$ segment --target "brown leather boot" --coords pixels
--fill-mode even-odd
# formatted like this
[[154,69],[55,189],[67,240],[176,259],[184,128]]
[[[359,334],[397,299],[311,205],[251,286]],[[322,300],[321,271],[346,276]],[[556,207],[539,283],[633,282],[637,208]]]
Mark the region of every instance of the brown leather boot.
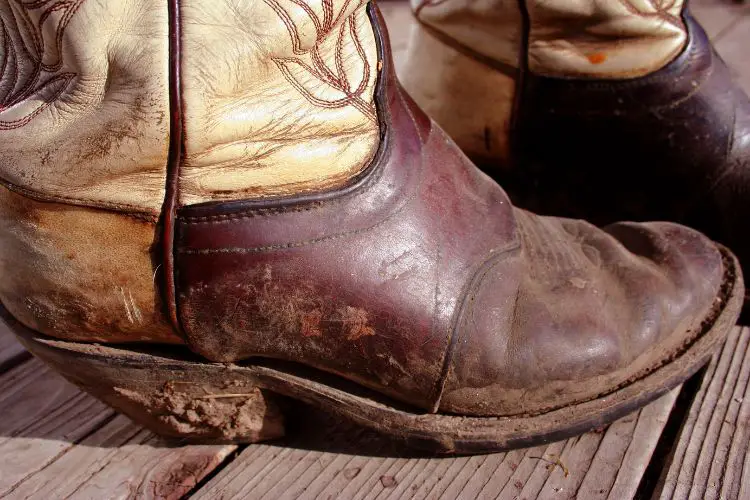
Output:
[[[733,81],[722,59],[716,54],[700,25],[691,17],[683,1],[656,2],[608,0],[595,2],[490,0],[483,2],[425,0],[414,3],[416,18],[422,23],[414,29],[409,64],[405,64],[405,85],[418,103],[447,131],[476,163],[502,183],[516,204],[541,213],[586,219],[601,226],[619,220],[670,220],[689,225],[730,247],[744,263],[750,264],[750,235],[744,226],[750,215],[750,99]],[[429,70],[417,61],[432,61],[438,66]]]
[[602,231],[583,221],[539,217],[513,208],[502,189],[479,171],[401,89],[394,75],[383,23],[375,6],[350,2],[263,0],[239,10],[222,2],[141,0],[110,6],[88,1],[3,4],[6,67],[0,148],[4,187],[0,199],[0,294],[6,319],[25,345],[70,380],[160,434],[211,440],[258,441],[284,432],[279,395],[302,400],[367,426],[441,451],[478,452],[551,441],[601,425],[641,406],[683,381],[706,361],[736,320],[743,292],[740,270],[731,254],[693,230],[667,223],[613,225]]

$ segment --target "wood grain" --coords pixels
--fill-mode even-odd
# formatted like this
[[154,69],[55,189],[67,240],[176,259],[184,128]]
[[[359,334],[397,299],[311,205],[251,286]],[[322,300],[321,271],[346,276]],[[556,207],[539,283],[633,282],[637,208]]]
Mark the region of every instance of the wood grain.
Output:
[[23,361],[30,358],[30,354],[24,349],[6,325],[0,320],[0,373],[4,372]]
[[0,472],[0,497],[12,490],[16,484],[42,469],[62,455],[77,442],[113,417],[113,411],[93,398],[84,394],[71,384],[52,372],[34,358],[10,370],[0,377]]
[[304,417],[306,421],[294,434],[303,436],[287,443],[251,445],[195,495],[195,498],[265,498],[284,499],[345,498],[355,500],[386,499],[466,498],[573,498],[578,494],[580,498],[629,498],[635,492],[677,395],[675,390],[642,410],[618,421],[607,429],[549,445],[497,454],[466,457],[439,458],[422,455],[364,430],[352,427],[320,414]]
[[42,471],[27,478],[13,489],[13,496],[20,498],[48,499],[53,498],[82,499],[108,498],[175,499],[183,497],[207,474],[220,464],[237,447],[233,445],[209,445],[171,446],[123,416],[117,417],[70,449]]
[[710,364],[692,404],[672,456],[671,463],[657,490],[658,498],[697,499],[717,499],[750,498],[750,436],[748,432],[750,415],[750,328],[735,328],[718,356]]

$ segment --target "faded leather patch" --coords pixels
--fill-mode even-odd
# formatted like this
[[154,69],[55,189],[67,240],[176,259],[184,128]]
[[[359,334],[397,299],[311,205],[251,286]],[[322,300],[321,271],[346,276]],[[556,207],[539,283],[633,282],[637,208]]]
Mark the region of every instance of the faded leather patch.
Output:
[[151,257],[151,251],[155,236],[155,223],[107,211],[32,200],[0,187],[0,300],[12,315],[29,328],[57,338],[79,341],[128,342],[144,341],[174,343],[182,342],[162,315]]

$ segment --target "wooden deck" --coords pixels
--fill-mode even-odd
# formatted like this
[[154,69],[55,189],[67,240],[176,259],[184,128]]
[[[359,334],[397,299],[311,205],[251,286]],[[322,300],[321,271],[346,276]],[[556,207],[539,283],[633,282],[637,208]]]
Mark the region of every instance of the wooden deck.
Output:
[[[319,412],[300,407],[300,414],[292,417],[289,438],[279,442],[245,446],[223,445],[183,445],[165,442],[75,388],[18,347],[8,330],[0,330],[0,491],[0,498],[64,498],[87,499],[110,498],[179,498],[189,495],[202,499],[229,498],[313,499],[318,498],[369,499],[547,498],[622,499],[635,497],[686,498],[750,498],[750,463],[748,425],[750,421],[750,328],[736,328],[723,350],[699,378],[615,424],[563,442],[505,453],[469,457],[439,458],[423,455],[365,430],[335,420]],[[668,421],[674,432],[664,431]]]
[[[720,355],[696,378],[640,411],[604,428],[563,442],[506,453],[470,457],[438,458],[421,455],[368,431],[335,421],[323,414],[302,409],[291,421],[289,439],[260,445],[186,445],[165,442],[69,384],[27,354],[6,330],[0,328],[0,498],[77,499],[141,498],[239,498],[446,499],[501,498],[506,499],[561,498],[750,498],[750,329],[736,328]],[[750,8],[718,0],[693,0],[693,9],[746,89],[750,91],[750,64],[742,65],[750,45]],[[404,2],[382,2],[397,59],[405,50],[410,15]]]

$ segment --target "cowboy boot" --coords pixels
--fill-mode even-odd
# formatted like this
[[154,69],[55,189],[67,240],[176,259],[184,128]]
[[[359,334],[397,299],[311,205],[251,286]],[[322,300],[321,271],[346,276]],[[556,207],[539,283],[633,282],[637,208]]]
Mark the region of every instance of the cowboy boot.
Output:
[[349,1],[267,0],[244,3],[193,1],[7,2],[0,7],[5,32],[0,145],[3,185],[0,197],[0,292],[5,318],[27,348],[76,384],[159,434],[204,440],[257,441],[283,433],[281,395],[301,400],[410,442],[442,451],[479,452],[550,441],[600,426],[653,400],[695,372],[719,345],[737,318],[744,287],[733,255],[693,230],[667,223],[613,225],[603,230],[581,221],[541,217],[513,208],[502,189],[474,166],[404,93],[395,77],[383,22],[374,5]]
[[619,220],[672,220],[694,227],[731,248],[743,262],[750,263],[750,238],[742,221],[750,219],[750,100],[739,87],[682,0],[651,2],[636,0],[572,1],[429,0],[413,3],[418,24],[413,30],[405,85],[418,103],[444,128],[476,163],[502,183],[516,204],[541,213],[583,218],[601,226]]

